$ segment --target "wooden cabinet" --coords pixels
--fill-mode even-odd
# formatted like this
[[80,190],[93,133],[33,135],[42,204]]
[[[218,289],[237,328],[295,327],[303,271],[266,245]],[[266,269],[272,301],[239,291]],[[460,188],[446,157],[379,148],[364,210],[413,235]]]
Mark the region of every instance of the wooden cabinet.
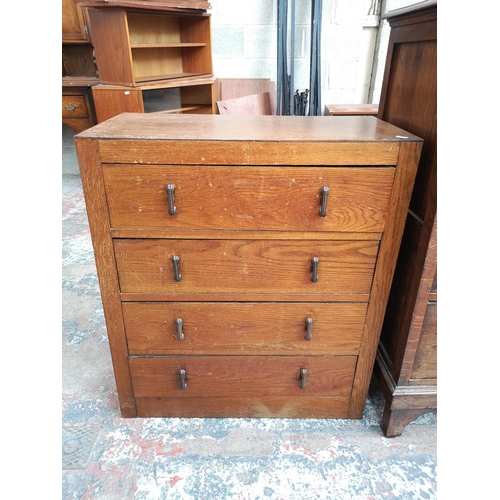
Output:
[[63,43],[89,43],[88,25],[86,11],[81,6],[77,5],[75,0],[62,0],[62,39]]
[[89,17],[92,28],[96,59],[100,72],[100,80],[102,84],[129,86],[137,86],[147,83],[212,77],[212,63],[210,15],[205,13],[184,14],[161,11],[149,11],[145,12],[123,8],[90,8]]
[[422,414],[437,409],[437,197],[437,1],[427,1],[408,7],[390,12],[385,15],[391,27],[390,37],[379,110],[379,118],[410,131],[424,139],[424,143],[392,287],[382,330],[376,365],[376,373],[386,398],[382,428],[387,436],[399,436],[407,424]]
[[93,83],[92,79],[86,82],[85,79],[72,79],[70,83],[63,79],[62,96],[62,123],[66,125],[76,133],[82,132],[84,130],[91,127],[97,123],[92,96],[91,89]]
[[362,418],[381,327],[422,144],[421,139],[373,117],[315,117],[147,114],[123,113],[75,137],[122,416],[131,417],[253,417]]
[[77,133],[89,128],[97,123],[91,90],[92,86],[99,83],[98,75],[93,53],[88,27],[87,10],[76,4],[75,0],[63,0],[62,7],[62,123],[68,126]]
[[211,114],[215,112],[214,87],[214,79],[199,79],[201,80],[178,82],[171,84],[159,84],[145,85],[133,88],[120,86],[106,85],[96,85],[92,89],[98,124],[123,112],[148,113],[154,112],[177,113]]

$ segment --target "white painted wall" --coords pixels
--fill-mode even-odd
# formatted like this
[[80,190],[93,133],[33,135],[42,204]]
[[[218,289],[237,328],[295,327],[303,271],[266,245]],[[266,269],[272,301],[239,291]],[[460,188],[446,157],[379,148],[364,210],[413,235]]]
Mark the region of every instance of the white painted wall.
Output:
[[[360,104],[369,102],[378,103],[387,47],[389,30],[386,21],[382,22],[381,29],[373,27],[373,17],[366,19],[373,2],[383,12],[416,3],[416,0],[323,0],[322,33],[321,49],[322,59],[322,104]],[[221,78],[270,78],[276,82],[277,66],[277,0],[254,0],[250,2],[241,0],[211,0],[212,32],[212,49],[215,76]],[[295,40],[295,89],[303,90],[309,87],[309,64],[311,0],[295,0],[296,7]]]

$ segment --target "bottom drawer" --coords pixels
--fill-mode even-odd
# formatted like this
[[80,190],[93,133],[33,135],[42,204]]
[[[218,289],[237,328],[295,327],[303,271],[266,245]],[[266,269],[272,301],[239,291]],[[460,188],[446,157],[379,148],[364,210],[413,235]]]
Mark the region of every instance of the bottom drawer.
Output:
[[133,386],[140,416],[160,416],[221,417],[230,416],[250,417],[345,418],[352,387],[357,356],[184,356],[180,357],[133,357],[129,359]]
[[[138,357],[129,360],[135,397],[188,397],[255,396],[349,396],[351,391],[356,363],[356,356],[315,356],[307,357],[285,356],[187,356],[183,357],[142,358]],[[182,390],[181,369],[184,373],[185,388]],[[301,376],[301,370],[306,370],[305,374]]]
[[[273,397],[269,396],[253,397],[232,397],[228,396],[215,398],[136,398],[137,417],[200,418],[295,418],[324,419],[344,419],[348,418],[350,397]],[[362,413],[358,416],[349,416],[349,418],[362,418]]]

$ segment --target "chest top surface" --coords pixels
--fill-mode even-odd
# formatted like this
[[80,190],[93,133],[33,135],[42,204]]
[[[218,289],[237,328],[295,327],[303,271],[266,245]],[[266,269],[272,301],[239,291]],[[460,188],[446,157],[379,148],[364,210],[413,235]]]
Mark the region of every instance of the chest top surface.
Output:
[[341,116],[337,117],[325,116],[306,117],[300,116],[245,116],[223,115],[185,115],[124,113],[78,134],[77,138],[88,138],[102,140],[115,140],[119,139],[181,141],[237,141],[270,142],[282,141],[302,143],[313,142],[402,142],[419,140],[418,137],[388,123],[371,116]]

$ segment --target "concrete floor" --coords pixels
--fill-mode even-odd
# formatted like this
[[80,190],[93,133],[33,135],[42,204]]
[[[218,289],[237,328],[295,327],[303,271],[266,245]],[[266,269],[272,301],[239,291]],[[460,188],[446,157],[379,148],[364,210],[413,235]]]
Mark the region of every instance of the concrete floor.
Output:
[[384,402],[377,385],[373,381],[363,420],[150,418],[125,419],[120,417],[107,337],[80,179],[77,173],[71,133],[63,131],[62,230],[63,241],[62,268],[63,327],[62,354],[62,500],[98,499],[103,500],[233,500],[283,499],[288,500],[326,499],[338,500],[437,499],[437,415],[431,412],[407,426],[401,437],[388,439],[383,436],[380,426]]

